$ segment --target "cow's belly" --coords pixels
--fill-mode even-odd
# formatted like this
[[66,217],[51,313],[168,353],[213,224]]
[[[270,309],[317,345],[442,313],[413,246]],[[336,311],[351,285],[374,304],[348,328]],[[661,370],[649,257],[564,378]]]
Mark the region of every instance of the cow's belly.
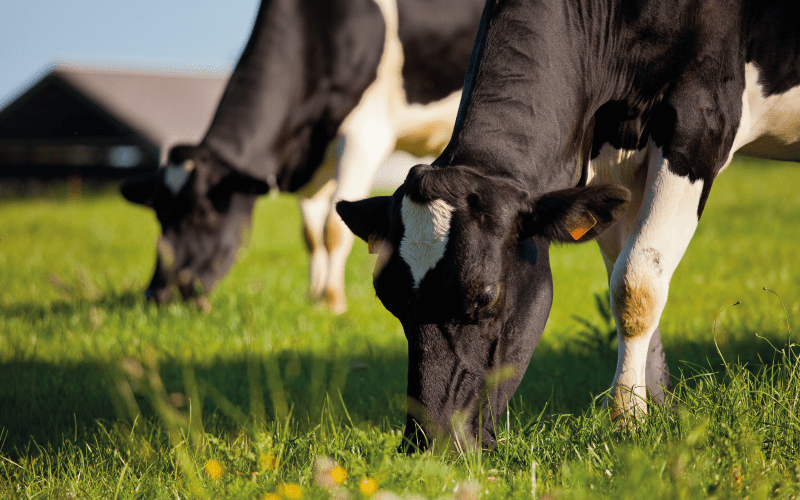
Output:
[[589,162],[587,176],[587,185],[618,184],[623,185],[633,192],[642,190],[646,173],[645,162],[647,155],[647,149],[637,150],[616,149],[608,143],[601,148],[598,156]]
[[427,104],[406,104],[395,110],[393,120],[397,134],[397,140],[396,149],[405,151],[417,157],[423,157],[431,155],[437,155],[445,148],[451,137],[462,92],[458,91],[444,99]]
[[800,161],[800,84],[785,93],[764,97],[763,86],[759,83],[760,75],[757,67],[753,63],[746,65],[746,87],[743,102],[742,122],[733,149],[745,155],[778,160]]
[[739,149],[738,153],[743,155],[776,160],[793,161],[800,161],[800,142],[796,141],[786,142],[784,138],[778,135],[764,135]]

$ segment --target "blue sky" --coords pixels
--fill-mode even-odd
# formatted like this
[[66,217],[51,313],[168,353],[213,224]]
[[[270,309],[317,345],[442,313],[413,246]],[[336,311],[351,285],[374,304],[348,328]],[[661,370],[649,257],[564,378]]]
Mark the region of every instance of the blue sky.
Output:
[[174,70],[178,69],[218,71],[232,69],[248,37],[258,5],[259,0],[0,0],[0,107],[37,80],[49,66],[59,62],[95,63],[100,65],[129,66],[140,68],[153,67]]

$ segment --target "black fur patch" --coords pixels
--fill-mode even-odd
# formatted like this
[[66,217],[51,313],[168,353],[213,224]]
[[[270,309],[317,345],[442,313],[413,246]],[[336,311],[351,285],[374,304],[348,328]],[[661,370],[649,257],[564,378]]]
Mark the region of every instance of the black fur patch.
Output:
[[398,0],[399,34],[403,48],[404,59],[402,72],[407,98],[410,103],[428,103],[445,98],[453,92],[462,88],[465,74],[485,0]]
[[748,28],[747,51],[747,61],[756,63],[762,75],[762,83],[768,95],[780,94],[800,84],[800,27],[797,22],[800,18],[800,3],[793,1],[777,1],[767,2],[751,1],[749,5],[749,10],[746,17],[746,24]]
[[265,1],[259,9],[251,36],[233,73],[203,143],[235,170],[268,183],[276,183],[284,191],[294,191],[302,187],[320,166],[326,148],[345,118],[357,105],[364,91],[375,79],[385,37],[385,25],[378,6],[372,0],[294,0],[287,9],[283,2]]

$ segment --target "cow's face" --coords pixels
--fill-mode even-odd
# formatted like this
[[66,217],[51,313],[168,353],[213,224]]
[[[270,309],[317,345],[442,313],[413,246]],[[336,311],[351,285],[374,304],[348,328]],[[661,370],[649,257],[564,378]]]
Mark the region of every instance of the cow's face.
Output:
[[213,288],[232,266],[237,252],[250,228],[253,208],[257,195],[268,190],[263,183],[237,173],[222,164],[205,147],[177,146],[171,150],[169,164],[148,178],[129,181],[122,186],[122,195],[130,201],[152,207],[161,225],[162,233],[157,242],[157,260],[154,274],[145,294],[161,304],[177,296],[187,299],[199,296]]
[[610,226],[621,213],[629,198],[628,190],[614,186],[568,189],[533,198],[517,184],[504,178],[491,178],[465,167],[434,168],[423,164],[412,169],[403,185],[392,196],[372,198],[358,202],[340,202],[336,208],[349,228],[379,251],[373,285],[382,304],[400,320],[408,340],[409,352],[408,386],[409,406],[405,435],[412,446],[424,448],[432,437],[446,435],[466,445],[481,443],[490,449],[495,445],[494,424],[518,386],[544,328],[552,301],[552,285],[548,254],[550,241],[588,241]]

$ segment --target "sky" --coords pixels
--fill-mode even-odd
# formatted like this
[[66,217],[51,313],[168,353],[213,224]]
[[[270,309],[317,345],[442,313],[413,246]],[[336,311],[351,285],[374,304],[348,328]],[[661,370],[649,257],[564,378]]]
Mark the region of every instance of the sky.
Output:
[[44,75],[54,64],[65,63],[146,69],[226,72],[233,68],[249,35],[258,6],[259,0],[0,0],[0,109]]

